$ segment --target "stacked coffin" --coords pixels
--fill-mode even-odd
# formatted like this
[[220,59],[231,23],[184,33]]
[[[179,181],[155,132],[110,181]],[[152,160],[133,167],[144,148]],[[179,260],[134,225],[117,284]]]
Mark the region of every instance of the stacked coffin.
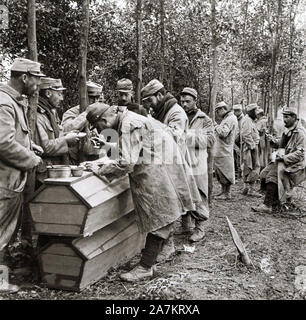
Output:
[[137,225],[131,193],[127,176],[109,183],[92,173],[86,173],[81,177],[75,177],[56,179],[46,179],[43,185],[35,194],[30,204],[31,215],[33,223],[34,232],[39,235],[41,246],[38,255],[42,280],[48,287],[69,290],[79,291],[103,277],[110,268],[125,262],[140,252],[144,245],[144,235],[140,233]]

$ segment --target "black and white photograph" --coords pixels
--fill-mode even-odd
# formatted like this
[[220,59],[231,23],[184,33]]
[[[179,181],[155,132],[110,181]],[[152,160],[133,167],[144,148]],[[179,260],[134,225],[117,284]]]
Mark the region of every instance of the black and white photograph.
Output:
[[19,300],[44,301],[99,300],[101,319],[138,318],[172,316],[178,319],[190,316],[198,319],[206,314],[205,303],[216,301],[306,301],[306,0],[0,0],[0,304]]

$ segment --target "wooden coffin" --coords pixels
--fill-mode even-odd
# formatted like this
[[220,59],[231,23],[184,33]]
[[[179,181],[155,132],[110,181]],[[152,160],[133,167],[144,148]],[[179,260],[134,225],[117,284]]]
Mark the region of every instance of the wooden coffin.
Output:
[[73,239],[70,237],[51,237],[49,243],[42,248],[39,254],[39,262],[42,281],[47,287],[51,288],[67,290],[80,291],[86,287],[102,278],[110,268],[126,262],[141,251],[144,246],[144,235],[139,232],[134,211],[96,232],[91,237]]
[[34,233],[39,234],[74,237],[85,237],[106,226],[132,211],[134,207],[127,175],[110,183],[104,181],[102,178],[91,173],[86,172],[82,177],[74,177],[59,179],[46,179],[43,184],[36,192],[30,203],[31,218],[33,223]]

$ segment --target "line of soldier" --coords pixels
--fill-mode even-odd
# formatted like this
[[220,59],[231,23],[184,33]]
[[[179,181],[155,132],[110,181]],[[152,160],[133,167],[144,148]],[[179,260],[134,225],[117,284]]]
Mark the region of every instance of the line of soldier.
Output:
[[[196,243],[205,237],[204,226],[209,217],[207,161],[208,154],[214,154],[215,173],[223,191],[214,199],[227,200],[231,199],[230,188],[235,182],[234,147],[238,132],[240,137],[242,173],[245,185],[244,194],[256,195],[253,185],[259,176],[260,169],[258,147],[260,140],[255,121],[258,107],[255,103],[246,107],[247,115],[243,118],[239,129],[239,121],[225,101],[215,105],[216,115],[222,120],[218,125],[196,106],[198,95],[195,89],[187,87],[181,91],[181,106],[172,94],[166,90],[163,84],[155,79],[141,89],[142,105],[135,104],[133,100],[134,95],[132,82],[128,79],[122,79],[117,82],[118,106],[111,106],[101,102],[102,86],[91,82],[87,84],[89,105],[83,113],[77,105],[65,112],[61,122],[57,114],[63,99],[64,88],[60,79],[48,78],[40,72],[40,63],[18,57],[11,66],[11,78],[8,84],[0,86],[0,260],[0,264],[5,264],[5,250],[16,229],[23,201],[22,199],[28,172],[36,168],[36,188],[46,179],[46,166],[50,164],[79,163],[79,132],[84,131],[87,123],[91,129],[84,144],[88,160],[83,164],[91,171],[110,180],[128,174],[140,230],[148,234],[139,264],[131,271],[120,275],[121,279],[128,281],[135,281],[153,276],[153,268],[156,263],[165,260],[175,252],[173,237],[175,221],[182,217],[182,232],[189,234],[189,240]],[[36,127],[34,142],[30,140],[26,103],[24,97],[33,95],[39,88],[39,96]],[[98,153],[93,147],[90,139],[96,139],[103,148],[115,147],[100,133],[108,129],[116,130],[118,137],[116,145],[118,157],[107,157],[102,151]],[[284,126],[290,125],[290,137],[300,133],[296,113],[291,110],[284,110],[284,118],[288,116]],[[265,176],[267,188],[266,198],[276,198],[275,187],[271,188],[271,181]],[[149,154],[153,158],[162,158],[163,162],[158,164],[142,161],[144,154]],[[290,145],[283,156],[285,167],[288,159],[287,155],[295,148],[295,144],[287,141]],[[304,159],[300,158],[299,169],[303,170]],[[283,183],[286,189],[292,185],[290,180]],[[14,286],[10,285],[10,291],[18,290]],[[289,116],[297,122],[289,121]],[[234,106],[235,114],[238,106]]]

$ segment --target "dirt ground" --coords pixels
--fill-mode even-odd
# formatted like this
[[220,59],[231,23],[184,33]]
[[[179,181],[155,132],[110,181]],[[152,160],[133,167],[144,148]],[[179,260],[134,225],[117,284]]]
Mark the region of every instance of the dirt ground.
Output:
[[[211,217],[206,226],[206,236],[204,240],[195,244],[188,243],[186,236],[175,236],[175,241],[177,252],[171,260],[157,266],[157,270],[153,279],[136,283],[125,283],[120,281],[118,274],[123,271],[128,270],[138,261],[139,256],[121,267],[111,270],[106,277],[80,293],[47,289],[40,285],[36,273],[26,276],[11,276],[11,283],[27,282],[17,294],[8,295],[0,294],[0,300],[39,299],[63,300],[84,299],[114,299],[132,300],[139,299],[165,299],[226,300],[230,299],[241,300],[306,300],[305,286],[306,268],[306,186],[297,187],[295,194],[295,202],[298,208],[304,210],[294,210],[270,215],[253,212],[250,207],[264,200],[241,195],[242,182],[238,181],[233,188],[233,200],[213,202],[211,212]],[[240,236],[254,265],[247,267],[239,261],[237,251],[232,240],[225,216],[230,219]],[[193,253],[184,251],[184,245],[196,248]],[[214,193],[219,192],[219,186],[215,180],[214,185]],[[16,257],[18,257],[18,244],[16,245]],[[299,275],[304,269],[304,277]],[[304,289],[300,282],[304,280]]]

